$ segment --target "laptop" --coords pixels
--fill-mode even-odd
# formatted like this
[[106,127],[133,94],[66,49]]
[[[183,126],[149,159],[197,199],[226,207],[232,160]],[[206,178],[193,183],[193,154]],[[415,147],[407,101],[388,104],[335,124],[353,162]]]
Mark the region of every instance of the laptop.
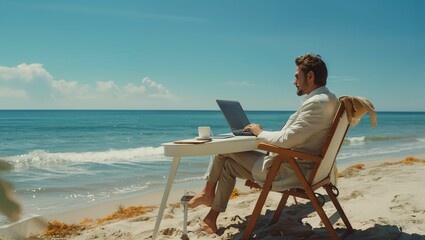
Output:
[[233,134],[236,136],[255,136],[249,131],[245,131],[243,130],[245,126],[249,125],[250,123],[241,105],[238,101],[222,100],[216,100],[216,101],[229,125]]

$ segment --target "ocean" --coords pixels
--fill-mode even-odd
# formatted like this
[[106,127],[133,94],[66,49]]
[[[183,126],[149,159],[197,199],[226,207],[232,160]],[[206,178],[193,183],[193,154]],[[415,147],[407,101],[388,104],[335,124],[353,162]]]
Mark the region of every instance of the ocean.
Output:
[[[214,134],[228,133],[229,129],[220,111],[202,111],[98,110],[0,110],[0,164],[4,169],[0,171],[0,178],[9,182],[14,186],[17,196],[23,207],[23,218],[38,215],[55,214],[99,203],[163,190],[165,185],[172,159],[163,156],[162,143],[196,137],[198,126],[210,126]],[[358,125],[350,129],[337,159],[338,163],[366,162],[373,159],[377,159],[412,156],[425,153],[425,112],[378,112],[377,128],[372,128],[367,114]],[[208,165],[210,156],[183,158],[180,164],[173,189],[190,184],[202,186],[204,182],[202,178]],[[247,111],[250,121],[261,123],[264,129],[271,130],[279,129],[293,111]],[[0,216],[0,226],[9,223],[5,218]]]

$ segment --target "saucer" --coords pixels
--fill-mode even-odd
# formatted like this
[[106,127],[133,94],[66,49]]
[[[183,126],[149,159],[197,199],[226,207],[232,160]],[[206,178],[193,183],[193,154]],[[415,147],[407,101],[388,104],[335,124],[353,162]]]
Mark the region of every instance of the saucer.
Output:
[[211,137],[203,138],[197,137],[196,140],[212,140],[212,138]]

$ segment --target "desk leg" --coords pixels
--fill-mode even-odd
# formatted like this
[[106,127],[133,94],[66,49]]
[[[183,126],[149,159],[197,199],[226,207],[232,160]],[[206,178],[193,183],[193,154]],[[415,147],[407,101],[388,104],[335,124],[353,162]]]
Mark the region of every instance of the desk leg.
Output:
[[179,163],[181,158],[179,157],[174,157],[173,160],[168,177],[166,185],[162,199],[160,207],[156,221],[152,237],[153,240],[156,239],[156,238],[159,228],[164,212],[171,188],[172,185],[175,178],[175,177]]

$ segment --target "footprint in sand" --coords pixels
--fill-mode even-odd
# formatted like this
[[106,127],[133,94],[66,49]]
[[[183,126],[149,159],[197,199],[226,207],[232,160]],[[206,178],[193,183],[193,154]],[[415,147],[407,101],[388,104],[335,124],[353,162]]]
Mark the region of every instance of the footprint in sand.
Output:
[[412,194],[401,194],[399,195],[395,195],[391,203],[392,203],[389,207],[392,213],[398,216],[402,216],[403,222],[399,224],[408,226],[412,224],[420,226],[419,229],[423,228],[425,222],[422,216],[425,212],[425,210],[420,208],[415,202],[419,199],[414,199],[415,196]]
[[362,197],[364,196],[363,192],[358,190],[355,190],[351,192],[351,194],[338,198],[343,201],[347,201],[351,199],[356,199],[354,198]]
[[393,204],[389,206],[392,213],[399,214],[413,213],[414,211],[414,207],[411,203],[411,199],[415,196],[412,194],[401,194],[399,195],[395,195],[392,201],[390,202]]
[[162,234],[167,236],[178,235],[181,231],[175,228],[167,228],[163,230],[162,233]]

